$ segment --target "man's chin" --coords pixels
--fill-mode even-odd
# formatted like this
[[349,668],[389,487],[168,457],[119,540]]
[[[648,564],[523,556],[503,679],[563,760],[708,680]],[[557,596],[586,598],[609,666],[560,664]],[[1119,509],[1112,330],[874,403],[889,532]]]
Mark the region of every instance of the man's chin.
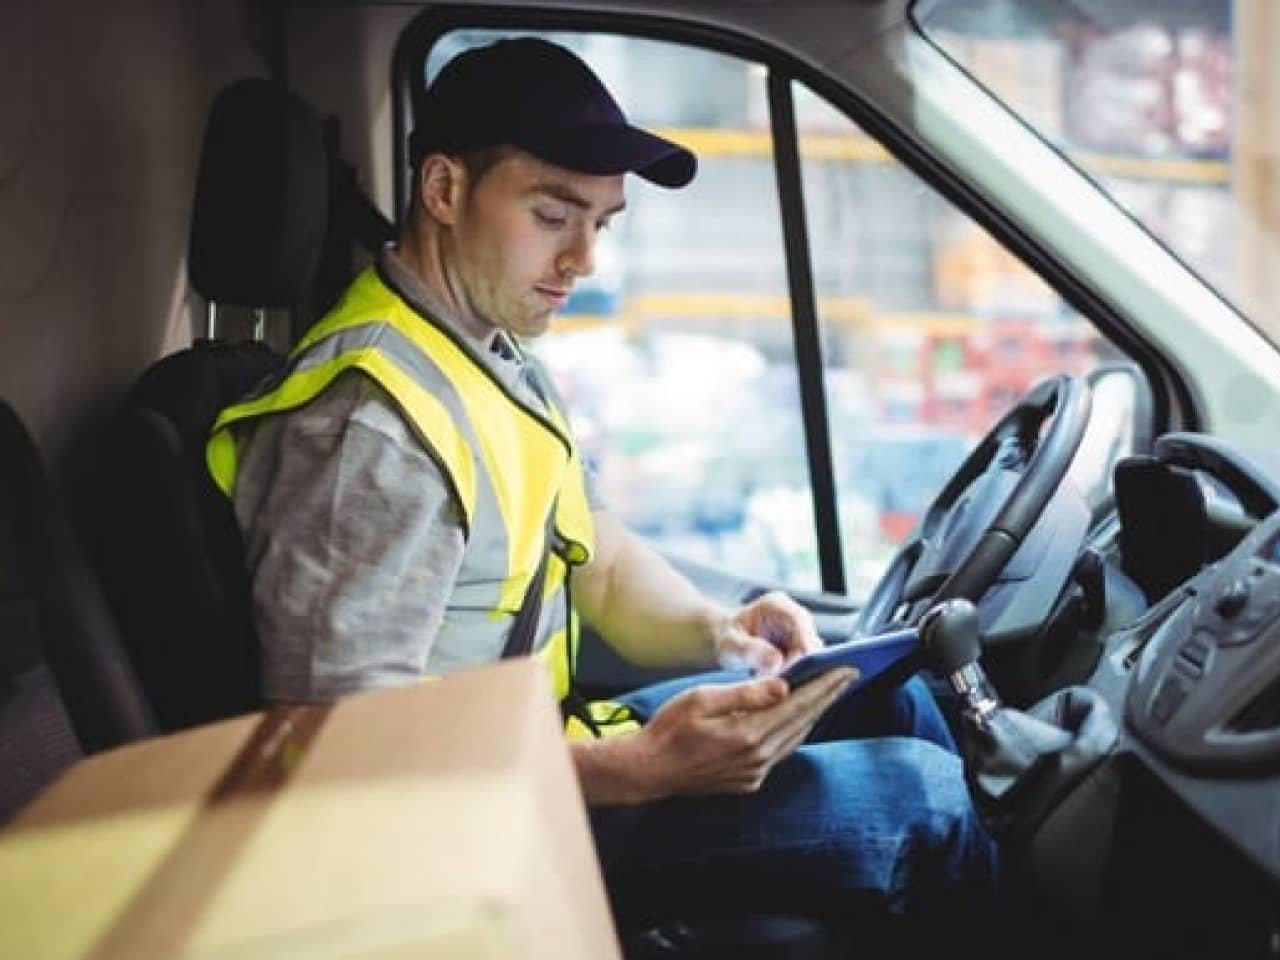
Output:
[[546,311],[525,318],[518,324],[512,332],[517,336],[523,339],[529,339],[539,337],[546,333],[550,326],[553,318],[553,311]]

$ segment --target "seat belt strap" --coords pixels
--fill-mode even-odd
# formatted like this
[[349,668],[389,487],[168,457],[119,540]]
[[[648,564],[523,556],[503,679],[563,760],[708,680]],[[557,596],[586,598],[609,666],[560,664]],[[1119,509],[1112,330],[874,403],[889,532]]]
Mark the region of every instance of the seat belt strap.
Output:
[[530,583],[507,637],[501,656],[505,659],[529,655],[534,649],[541,610],[548,565],[555,538],[555,520],[558,501],[553,503],[547,519],[544,550],[539,566]]
[[[554,524],[557,504],[553,504],[547,522],[545,547],[540,564],[528,587],[523,601],[510,630],[502,654],[503,660],[526,655],[533,651],[540,616],[549,559],[555,549],[557,535]],[[566,654],[569,659],[568,677],[570,689],[559,705],[565,721],[571,716],[580,720],[595,737],[601,737],[600,728],[591,714],[589,704],[576,687],[573,666],[576,656],[573,647],[573,618],[575,614],[570,589],[572,566],[566,562],[564,591],[566,607]]]

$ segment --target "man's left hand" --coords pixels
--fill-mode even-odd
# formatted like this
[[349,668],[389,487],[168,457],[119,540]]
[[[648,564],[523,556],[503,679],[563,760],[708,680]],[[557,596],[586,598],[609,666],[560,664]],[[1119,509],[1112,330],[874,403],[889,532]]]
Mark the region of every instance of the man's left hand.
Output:
[[781,591],[772,591],[757,598],[728,617],[719,629],[715,641],[716,654],[721,666],[728,668],[748,666],[759,672],[775,672],[796,659],[823,646],[809,611]]

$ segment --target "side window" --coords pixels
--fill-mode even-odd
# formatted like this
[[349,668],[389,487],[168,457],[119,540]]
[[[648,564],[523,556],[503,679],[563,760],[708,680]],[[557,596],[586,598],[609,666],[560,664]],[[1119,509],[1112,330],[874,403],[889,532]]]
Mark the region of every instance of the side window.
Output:
[[877,580],[894,552],[977,439],[1038,380],[1059,371],[1084,374],[1119,355],[1041,279],[993,240],[987,232],[896,161],[843,114],[797,82],[793,86],[808,231],[825,364],[824,372],[846,579],[850,594],[861,597]]
[[[626,210],[600,238],[595,276],[581,282],[549,334],[535,344],[570,407],[575,429],[607,503],[634,529],[671,553],[802,588],[818,588],[818,559],[789,305],[785,256],[769,130],[765,70],[744,60],[673,43],[613,35],[547,32],[546,37],[575,51],[600,75],[632,121],[685,143],[700,156],[700,173],[688,188],[671,192],[628,177]],[[490,31],[456,31],[439,40],[427,61],[429,77],[463,47],[490,42],[503,34]]]
[[[699,155],[700,171],[692,186],[673,193],[629,177],[628,207],[599,241],[596,275],[580,283],[551,332],[534,345],[556,378],[605,501],[633,528],[670,553],[800,588],[820,588],[820,557],[799,383],[821,377],[826,399],[844,578],[850,595],[864,596],[926,507],[983,432],[1038,379],[1056,372],[1086,373],[1119,355],[1049,287],[976,224],[899,163],[842,113],[798,82],[791,83],[801,165],[800,171],[824,370],[798,370],[771,126],[767,70],[762,64],[675,43],[608,34],[553,32],[541,34],[577,52],[601,76],[633,121],[684,143]],[[428,79],[458,51],[511,34],[490,30],[458,30],[441,37],[427,56]]]

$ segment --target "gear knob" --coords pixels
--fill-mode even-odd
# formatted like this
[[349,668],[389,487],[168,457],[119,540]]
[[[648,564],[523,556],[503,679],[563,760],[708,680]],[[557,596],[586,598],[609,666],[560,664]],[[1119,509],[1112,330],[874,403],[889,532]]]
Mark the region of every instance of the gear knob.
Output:
[[920,623],[921,638],[936,670],[943,675],[949,676],[978,661],[981,654],[981,646],[976,608],[970,601],[963,599],[951,599],[936,605],[925,614]]
[[1000,705],[999,699],[978,662],[982,650],[976,608],[966,599],[952,599],[939,604],[929,610],[920,621],[921,641],[936,671],[944,676],[964,705],[964,710],[979,727],[983,727]]

